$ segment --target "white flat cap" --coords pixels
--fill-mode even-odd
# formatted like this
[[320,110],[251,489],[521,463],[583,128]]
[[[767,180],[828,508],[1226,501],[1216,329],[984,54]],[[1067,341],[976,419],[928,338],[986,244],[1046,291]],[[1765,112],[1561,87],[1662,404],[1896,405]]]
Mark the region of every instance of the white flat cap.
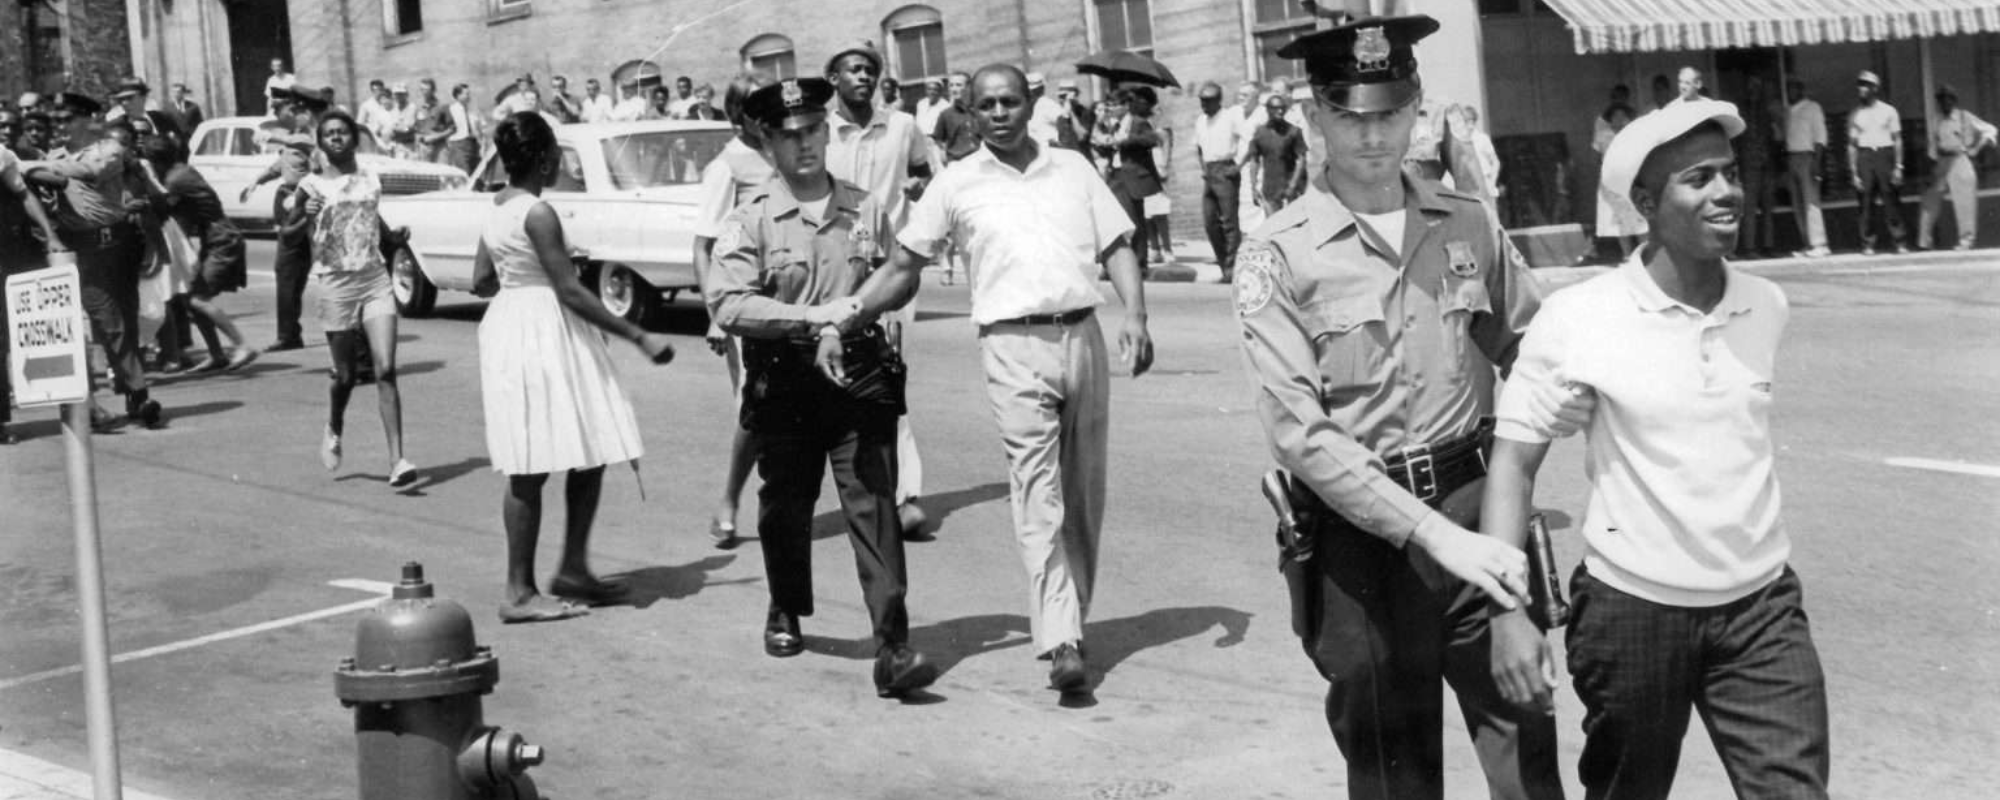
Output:
[[1038,71],[1026,73],[1026,77],[1029,88],[1040,88],[1045,86],[1046,82],[1044,74]]
[[1617,134],[1604,153],[1600,181],[1602,191],[1621,202],[1631,204],[1630,193],[1646,158],[1657,148],[1710,121],[1718,123],[1730,139],[1740,135],[1747,128],[1733,103],[1704,99],[1688,102],[1677,102],[1639,117]]

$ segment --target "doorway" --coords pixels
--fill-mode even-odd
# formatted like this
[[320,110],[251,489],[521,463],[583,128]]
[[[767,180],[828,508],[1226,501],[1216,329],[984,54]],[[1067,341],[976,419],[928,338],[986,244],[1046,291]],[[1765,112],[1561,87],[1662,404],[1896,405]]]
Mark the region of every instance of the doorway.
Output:
[[223,4],[227,8],[236,112],[245,116],[268,113],[264,97],[264,85],[270,75],[269,64],[272,59],[283,59],[288,67],[296,73],[297,66],[293,61],[287,0],[240,0]]

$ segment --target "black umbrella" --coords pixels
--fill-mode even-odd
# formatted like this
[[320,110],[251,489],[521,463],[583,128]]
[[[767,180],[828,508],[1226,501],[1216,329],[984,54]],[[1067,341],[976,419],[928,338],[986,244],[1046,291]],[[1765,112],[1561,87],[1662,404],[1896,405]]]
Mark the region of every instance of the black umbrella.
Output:
[[1167,67],[1154,59],[1144,55],[1124,50],[1097,52],[1076,63],[1077,72],[1104,77],[1116,83],[1140,83],[1158,87],[1180,88],[1180,83]]

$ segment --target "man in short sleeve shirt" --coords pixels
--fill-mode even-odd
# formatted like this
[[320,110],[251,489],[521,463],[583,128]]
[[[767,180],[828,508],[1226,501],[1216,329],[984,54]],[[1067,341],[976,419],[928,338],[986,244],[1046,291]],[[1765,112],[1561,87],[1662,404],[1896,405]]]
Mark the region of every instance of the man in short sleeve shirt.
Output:
[[1906,252],[1899,196],[1905,173],[1902,161],[1901,123],[1897,110],[1880,97],[1880,80],[1871,70],[1858,73],[1857,84],[1858,105],[1849,113],[1848,162],[1857,199],[1863,255],[1875,254],[1876,229],[1872,221],[1879,218],[1888,235],[1888,245],[1898,253]]
[[897,239],[902,246],[893,261],[864,287],[861,320],[901,305],[916,290],[919,271],[949,244],[971,254],[972,320],[979,328],[984,372],[1010,468],[1012,517],[1034,604],[1030,618],[1035,651],[1052,661],[1051,685],[1066,694],[1086,690],[1090,680],[1081,648],[1084,622],[1092,598],[1104,504],[1108,437],[1110,358],[1093,309],[1103,301],[1094,278],[1102,262],[1129,308],[1118,341],[1135,377],[1149,369],[1152,357],[1139,267],[1128,242],[1133,227],[1110,191],[1080,154],[1035,143],[1026,132],[1032,107],[1025,74],[1010,65],[989,65],[975,75],[969,92],[982,143],[932,182]]
[[1257,391],[1257,410],[1276,460],[1301,485],[1292,491],[1308,518],[1314,555],[1287,576],[1304,651],[1329,684],[1324,714],[1346,763],[1349,797],[1437,800],[1443,796],[1442,680],[1452,684],[1494,798],[1561,798],[1553,719],[1502,700],[1486,667],[1489,599],[1508,608],[1526,593],[1523,554],[1467,529],[1474,521],[1497,368],[1506,369],[1541,296],[1525,264],[1481,201],[1401,169],[1422,99],[1412,44],[1439,28],[1435,19],[1419,16],[1366,19],[1299,38],[1278,54],[1305,61],[1314,99],[1309,117],[1329,146],[1323,172],[1298,200],[1271,215],[1240,248],[1234,286],[1245,360]]

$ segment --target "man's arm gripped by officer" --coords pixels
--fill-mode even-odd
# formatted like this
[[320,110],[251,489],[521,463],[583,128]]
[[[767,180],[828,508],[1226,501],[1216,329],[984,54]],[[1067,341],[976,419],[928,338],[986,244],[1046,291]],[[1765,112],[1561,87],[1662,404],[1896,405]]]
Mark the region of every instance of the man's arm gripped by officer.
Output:
[[[974,76],[972,88],[972,111],[984,145],[1008,168],[1025,171],[1040,154],[1040,146],[1027,135],[1027,123],[1032,112],[1024,76],[1015,70],[988,67]],[[1121,237],[1099,252],[1099,262],[1105,266],[1115,289],[1127,310],[1117,341],[1120,357],[1135,378],[1150,370],[1154,355],[1139,264],[1126,237]],[[888,265],[871,276],[856,295],[861,301],[857,320],[865,321],[906,304],[916,294],[922,271],[934,258],[900,246]],[[821,369],[831,377],[839,373],[841,365],[835,360],[822,360]],[[842,327],[853,327],[851,320]]]

